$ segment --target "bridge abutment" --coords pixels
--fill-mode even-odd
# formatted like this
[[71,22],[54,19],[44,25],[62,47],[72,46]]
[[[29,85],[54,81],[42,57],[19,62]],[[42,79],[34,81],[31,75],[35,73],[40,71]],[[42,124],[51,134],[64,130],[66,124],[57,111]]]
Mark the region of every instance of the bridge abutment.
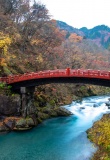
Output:
[[25,87],[20,87],[21,101],[21,114],[23,118],[27,118],[25,117],[35,114],[36,109],[33,102],[34,102],[34,95],[35,87],[27,87],[29,88]]

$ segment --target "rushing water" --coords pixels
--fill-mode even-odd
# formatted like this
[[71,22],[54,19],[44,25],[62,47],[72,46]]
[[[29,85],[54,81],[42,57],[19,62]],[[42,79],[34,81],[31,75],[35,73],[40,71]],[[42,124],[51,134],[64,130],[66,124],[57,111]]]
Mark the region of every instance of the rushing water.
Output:
[[67,108],[72,112],[75,114],[69,117],[64,117],[56,118],[44,121],[42,124],[29,131],[25,132],[12,132],[7,134],[1,135],[0,136],[0,160],[89,160],[92,155],[96,150],[96,149],[92,143],[87,139],[87,135],[85,131],[92,126],[94,121],[98,120],[103,114],[109,112],[109,110],[105,104],[110,96],[96,96],[98,97],[94,97],[84,98],[82,102],[78,103],[79,102],[74,102],[70,105],[64,107]]

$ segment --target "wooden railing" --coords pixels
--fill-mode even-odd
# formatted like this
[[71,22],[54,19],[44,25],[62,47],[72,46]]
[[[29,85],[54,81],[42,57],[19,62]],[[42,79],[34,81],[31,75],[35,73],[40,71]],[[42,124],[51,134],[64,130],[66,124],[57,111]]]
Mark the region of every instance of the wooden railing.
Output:
[[7,77],[0,77],[0,82],[4,82],[8,84],[17,83],[17,82],[29,80],[34,79],[48,78],[61,77],[80,77],[93,78],[106,79],[110,80],[110,71],[106,71],[94,70],[89,69],[87,70],[78,69],[76,70],[68,68],[66,69],[50,70],[41,71],[37,72],[26,73],[17,75],[11,75]]

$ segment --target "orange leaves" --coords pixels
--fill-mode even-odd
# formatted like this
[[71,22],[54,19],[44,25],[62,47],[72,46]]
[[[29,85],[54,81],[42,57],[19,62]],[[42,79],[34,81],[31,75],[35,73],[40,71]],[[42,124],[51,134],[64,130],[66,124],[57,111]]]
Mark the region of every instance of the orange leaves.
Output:
[[32,39],[31,41],[31,45],[39,45],[43,43],[43,40],[41,39]]
[[78,42],[82,41],[83,37],[79,36],[75,33],[73,33],[69,36],[68,40],[69,38],[70,42]]

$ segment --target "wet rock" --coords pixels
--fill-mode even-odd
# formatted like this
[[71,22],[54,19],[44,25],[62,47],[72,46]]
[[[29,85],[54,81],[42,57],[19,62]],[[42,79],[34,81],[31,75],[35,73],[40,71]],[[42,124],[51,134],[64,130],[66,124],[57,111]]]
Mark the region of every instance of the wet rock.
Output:
[[59,107],[59,109],[58,107],[56,111],[58,116],[67,116],[72,115],[72,113],[66,109],[64,108]]
[[106,105],[106,106],[110,107],[110,101],[105,103]]
[[32,127],[21,127],[17,128],[15,126],[13,130],[16,131],[24,131],[32,129]]
[[80,107],[80,109],[85,109],[85,107]]
[[93,107],[96,107],[94,108],[98,107],[98,104],[94,104]]
[[2,122],[5,118],[5,116],[0,115],[0,122]]

